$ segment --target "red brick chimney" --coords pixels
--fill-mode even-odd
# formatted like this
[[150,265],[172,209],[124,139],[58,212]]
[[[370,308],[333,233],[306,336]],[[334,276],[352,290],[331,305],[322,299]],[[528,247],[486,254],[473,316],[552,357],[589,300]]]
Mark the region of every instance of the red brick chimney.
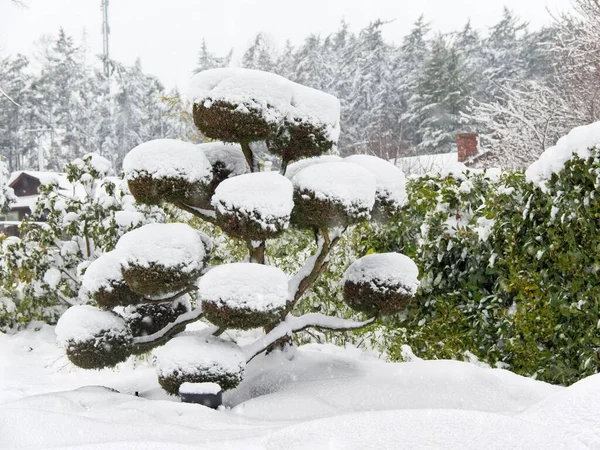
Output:
[[477,133],[458,133],[456,137],[458,153],[458,162],[465,162],[470,158],[478,153],[478,148]]

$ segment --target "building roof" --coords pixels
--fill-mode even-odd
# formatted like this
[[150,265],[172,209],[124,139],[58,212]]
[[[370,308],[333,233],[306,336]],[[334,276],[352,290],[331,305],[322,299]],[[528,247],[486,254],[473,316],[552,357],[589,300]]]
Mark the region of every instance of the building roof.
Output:
[[50,184],[56,182],[59,186],[61,190],[72,190],[72,184],[68,180],[64,173],[35,171],[25,170],[27,171],[19,171],[11,173],[8,182],[10,187],[20,177],[24,174],[28,175],[39,180],[41,184]]

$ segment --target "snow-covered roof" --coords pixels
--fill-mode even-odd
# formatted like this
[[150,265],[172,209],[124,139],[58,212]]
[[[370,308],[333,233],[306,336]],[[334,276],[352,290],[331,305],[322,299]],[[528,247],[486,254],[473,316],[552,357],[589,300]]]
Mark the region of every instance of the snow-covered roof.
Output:
[[54,182],[57,182],[60,188],[64,190],[71,190],[72,186],[64,173],[26,170],[27,171],[19,171],[11,173],[8,182],[9,186],[10,185],[19,178],[22,174],[26,174],[39,180],[42,185],[50,184]]
[[401,157],[389,160],[398,167],[408,176],[418,176],[428,174],[440,173],[444,174],[458,171],[462,172],[468,167],[458,161],[458,155],[455,151],[450,153],[432,154]]
[[37,201],[38,195],[29,195],[27,196],[15,196],[16,201],[11,204],[11,209],[28,208],[32,211]]

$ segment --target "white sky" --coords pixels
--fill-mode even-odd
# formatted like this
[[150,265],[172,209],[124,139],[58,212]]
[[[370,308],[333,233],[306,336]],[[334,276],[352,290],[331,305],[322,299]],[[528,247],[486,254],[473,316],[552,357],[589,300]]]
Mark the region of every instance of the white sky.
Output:
[[[346,20],[355,32],[377,18],[394,21],[385,27],[385,38],[398,43],[421,13],[431,22],[432,29],[445,32],[461,28],[469,18],[476,28],[483,30],[498,21],[504,4],[531,24],[531,28],[538,28],[552,21],[546,9],[554,13],[572,9],[569,0],[303,0],[110,0],[111,57],[123,63],[130,63],[140,56],[144,70],[159,77],[167,87],[178,86],[185,91],[201,41],[205,38],[211,51],[223,54],[233,47],[239,55],[259,31],[266,32],[270,39],[281,48],[287,38],[297,44],[310,33],[319,33],[324,36],[336,30],[341,20]],[[23,0],[29,8],[16,7],[8,0],[0,0],[0,48],[6,53],[34,54],[34,43],[43,33],[56,33],[60,25],[79,40],[87,30],[86,41],[92,54],[100,54],[102,49],[100,0]]]

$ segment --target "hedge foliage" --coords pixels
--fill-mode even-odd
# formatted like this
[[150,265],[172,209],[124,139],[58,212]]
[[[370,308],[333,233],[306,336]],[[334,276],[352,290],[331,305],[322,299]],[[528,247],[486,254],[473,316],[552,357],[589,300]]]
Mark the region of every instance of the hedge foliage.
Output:
[[600,152],[594,151],[593,156],[585,160],[575,157],[547,182],[544,190],[527,182],[523,173],[471,172],[443,177],[423,177],[409,181],[409,203],[392,225],[364,236],[363,246],[378,252],[400,251],[415,259],[420,267],[422,282],[418,295],[406,314],[384,325],[382,346],[391,359],[403,359],[402,345],[409,344],[417,357],[471,359],[473,355],[481,361],[553,383],[568,384],[598,372],[600,344],[600,197],[596,192],[600,183]]

